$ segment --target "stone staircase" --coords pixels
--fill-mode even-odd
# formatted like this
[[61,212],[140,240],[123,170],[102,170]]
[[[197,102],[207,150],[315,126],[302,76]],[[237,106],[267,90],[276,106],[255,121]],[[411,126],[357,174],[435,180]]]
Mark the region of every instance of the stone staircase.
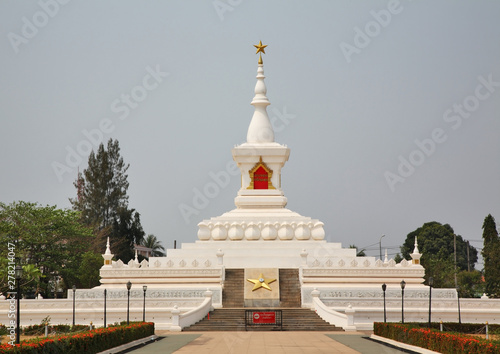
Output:
[[[245,331],[245,310],[251,309],[244,307],[244,269],[226,269],[224,287],[222,294],[222,302],[223,308],[211,311],[207,317],[192,326],[183,329],[183,331]],[[288,331],[343,331],[343,329],[330,324],[321,319],[316,313],[308,309],[300,308],[301,304],[301,293],[298,269],[279,269],[280,289],[280,306],[279,308],[282,312],[282,329]],[[266,325],[251,325],[246,328],[251,331],[263,331],[280,330],[280,326]]]
[[[245,308],[239,308],[235,309],[218,309],[211,311],[207,317],[195,324],[189,327],[183,329],[183,331],[245,331]],[[282,309],[282,327],[284,331],[343,331],[343,329],[330,324],[323,320],[314,312],[309,309],[295,308]],[[247,327],[248,331],[267,331],[280,330],[279,326],[265,325],[255,325]]]
[[224,287],[222,293],[222,304],[224,308],[242,308],[244,305],[244,269],[225,269],[225,278]]
[[299,278],[299,269],[279,269],[280,293],[280,308],[301,308],[301,290]]

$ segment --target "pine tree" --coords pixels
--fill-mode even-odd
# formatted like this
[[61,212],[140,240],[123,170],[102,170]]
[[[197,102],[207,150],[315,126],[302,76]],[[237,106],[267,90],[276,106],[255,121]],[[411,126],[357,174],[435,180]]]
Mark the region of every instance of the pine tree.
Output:
[[500,241],[496,225],[495,220],[490,213],[485,219],[482,227],[483,229],[483,235],[484,243],[482,253],[484,260],[484,267],[485,289],[486,294],[491,297],[500,297]]
[[107,148],[101,143],[96,153],[92,151],[88,160],[88,166],[78,177],[74,184],[77,190],[77,199],[70,199],[74,209],[81,212],[83,223],[92,227],[97,236],[93,249],[97,252],[103,252],[106,241],[106,237],[110,237],[112,251],[117,259],[121,259],[125,263],[133,257],[133,243],[140,243],[144,235],[140,220],[140,214],[133,209],[128,209],[128,198],[127,191],[129,186],[127,172],[130,164],[125,164],[120,152],[119,144],[117,140],[110,139],[107,144]]
[[83,220],[85,224],[93,227],[97,230],[101,230],[113,224],[117,216],[119,208],[128,208],[128,199],[127,190],[129,186],[126,173],[129,167],[124,162],[120,154],[119,144],[117,140],[110,139],[107,143],[107,151],[101,142],[96,155],[92,150],[88,160],[88,168],[84,172],[79,174],[77,180],[74,184],[77,189],[78,195],[77,199],[70,199],[74,209],[81,211]]

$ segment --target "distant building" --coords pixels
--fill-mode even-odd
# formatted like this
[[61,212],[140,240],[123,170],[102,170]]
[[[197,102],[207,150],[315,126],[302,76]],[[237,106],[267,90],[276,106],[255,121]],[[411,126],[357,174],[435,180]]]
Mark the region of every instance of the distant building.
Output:
[[134,244],[134,251],[137,251],[137,255],[141,255],[146,258],[147,258],[148,260],[152,253],[152,249],[141,245]]

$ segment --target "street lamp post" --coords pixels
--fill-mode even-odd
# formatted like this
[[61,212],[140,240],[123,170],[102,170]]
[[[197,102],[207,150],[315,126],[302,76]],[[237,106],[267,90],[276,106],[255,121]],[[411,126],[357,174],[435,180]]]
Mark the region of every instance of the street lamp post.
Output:
[[104,328],[106,328],[106,303],[107,293],[107,289],[104,289]]
[[386,291],[387,285],[384,283],[382,286],[383,294],[384,310],[384,323],[386,323]]
[[74,328],[75,324],[75,302],[76,286],[74,285],[72,286],[73,296],[73,314],[72,325]]
[[15,269],[15,276],[17,288],[17,319],[16,317],[17,322],[16,327],[17,327],[16,332],[16,344],[20,344],[20,296],[21,298],[20,282],[22,278],[23,272],[22,266],[21,265],[17,265]]
[[144,294],[143,299],[143,322],[145,322],[145,311],[146,295],[147,287],[145,284],[143,287],[143,296]]
[[132,284],[129,280],[126,285],[127,289],[127,326],[129,323],[129,313],[130,295],[130,290],[132,286]]
[[432,293],[433,277],[429,277],[428,281],[429,285],[429,330],[431,327],[431,303]]
[[403,279],[400,283],[402,294],[402,324],[404,324],[404,291],[406,283]]
[[459,292],[459,288],[457,285],[456,291],[457,289],[457,294],[458,310],[458,316],[459,324],[461,324],[461,318],[460,301]]
[[380,255],[380,259],[382,259],[382,254],[381,241],[384,236],[385,238],[385,234],[381,236],[379,242]]

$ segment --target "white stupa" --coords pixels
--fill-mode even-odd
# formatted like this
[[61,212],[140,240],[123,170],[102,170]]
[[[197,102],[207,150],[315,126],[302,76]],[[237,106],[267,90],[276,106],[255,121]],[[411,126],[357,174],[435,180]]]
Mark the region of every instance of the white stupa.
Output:
[[[331,300],[332,307],[339,295],[342,300],[346,296],[352,301],[370,297],[379,297],[381,284],[386,283],[388,289],[400,289],[401,280],[405,280],[407,293],[420,294],[425,288],[423,284],[424,269],[419,263],[420,255],[417,244],[410,260],[404,260],[398,264],[392,259],[377,259],[373,257],[357,257],[355,249],[343,248],[341,243],[326,242],[323,222],[299,214],[286,208],[287,200],[281,187],[282,169],[290,156],[290,148],[275,141],[274,132],[266,110],[270,103],[267,96],[262,58],[259,54],[255,95],[251,103],[256,108],[249,124],[246,142],[233,148],[232,155],[241,173],[241,186],[235,198],[236,208],[216,217],[201,221],[198,225],[198,240],[193,243],[183,243],[180,249],[167,249],[167,257],[153,257],[139,264],[132,259],[127,265],[118,260],[104,266],[101,270],[101,286],[110,289],[122,289],[129,279],[136,286],[146,285],[150,289],[155,289],[157,296],[188,298],[200,296],[209,288],[213,295],[212,302],[213,307],[236,306],[255,306],[278,307],[283,306],[312,307],[316,295]],[[256,53],[264,53],[265,46],[259,43]],[[341,307],[348,304],[341,301]],[[295,293],[290,296],[291,288]]]
[[[224,264],[229,267],[245,268],[258,266],[275,267],[299,267],[301,263],[300,252],[303,248],[311,248],[318,241],[324,242],[325,232],[321,221],[300,215],[286,208],[287,200],[281,187],[281,172],[290,154],[290,149],[286,146],[275,142],[273,129],[268,116],[266,108],[270,103],[266,95],[267,90],[265,84],[262,58],[259,57],[255,95],[251,103],[256,108],[248,129],[246,142],[232,149],[232,155],[241,172],[241,187],[235,200],[236,208],[222,215],[199,223],[197,250],[201,248],[210,249],[214,247],[224,249]],[[174,251],[171,256],[186,252],[183,250],[178,252]],[[266,46],[259,44],[257,53]]]

